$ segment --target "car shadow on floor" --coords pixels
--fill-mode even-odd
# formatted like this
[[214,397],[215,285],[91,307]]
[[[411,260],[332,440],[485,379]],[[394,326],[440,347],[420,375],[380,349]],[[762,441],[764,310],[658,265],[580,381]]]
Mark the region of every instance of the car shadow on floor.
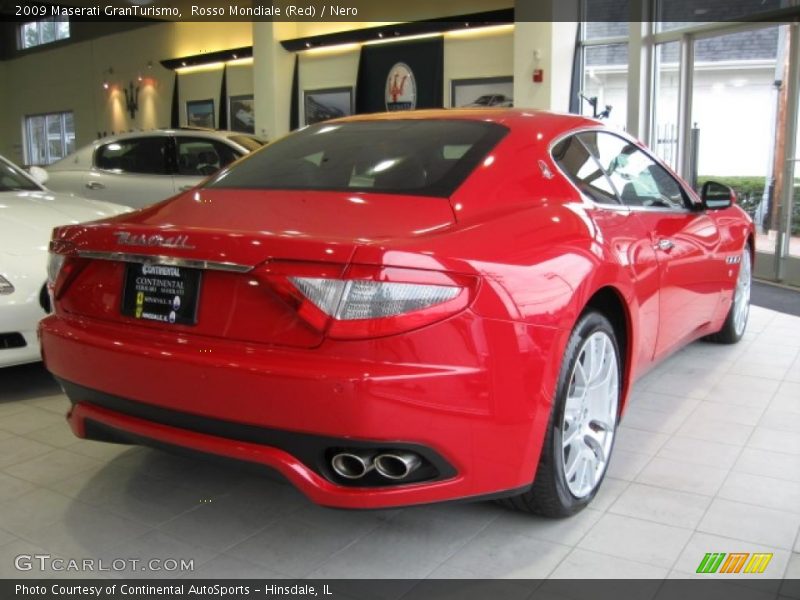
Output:
[[42,362],[10,367],[0,368],[0,404],[8,402],[38,398],[62,393],[60,386],[45,368]]

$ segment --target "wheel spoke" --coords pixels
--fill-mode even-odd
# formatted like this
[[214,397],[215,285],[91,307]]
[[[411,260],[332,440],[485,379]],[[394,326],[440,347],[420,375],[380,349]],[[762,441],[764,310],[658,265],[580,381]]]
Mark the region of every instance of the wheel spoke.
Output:
[[569,421],[565,420],[565,425],[569,425],[564,430],[562,441],[562,447],[566,448],[574,444],[578,435],[580,431],[580,428],[578,424],[578,421],[574,419]]
[[584,487],[587,491],[587,493],[593,489],[595,485],[596,475],[597,471],[596,466],[596,461],[590,453],[585,453],[585,459],[584,482]]
[[575,479],[576,486],[579,490],[583,490],[585,485],[584,482],[588,468],[588,463],[586,455],[582,452],[581,452],[576,462],[580,463],[579,465]]
[[606,336],[593,336],[591,339],[591,371],[589,385],[592,385],[598,378],[603,366],[603,358]]
[[573,379],[576,387],[580,385],[584,389],[588,383],[589,379],[583,364],[579,360],[576,364]]
[[612,378],[612,376],[616,377],[616,371],[615,364],[611,358],[608,358],[601,368],[601,370],[588,386],[589,390],[606,389]]
[[607,433],[606,430],[597,431],[588,426],[584,431],[584,442],[595,459],[598,463],[603,464],[607,461],[605,445]]
[[569,447],[569,451],[565,456],[564,467],[566,480],[568,482],[572,481],[580,462],[580,458],[581,454],[577,444],[573,444]]

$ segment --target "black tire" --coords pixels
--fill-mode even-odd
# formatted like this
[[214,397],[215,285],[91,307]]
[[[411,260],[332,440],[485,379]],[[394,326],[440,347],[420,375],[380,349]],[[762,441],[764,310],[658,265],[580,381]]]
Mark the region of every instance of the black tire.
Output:
[[[740,330],[737,332],[736,321],[736,296],[738,293],[738,284],[734,291],[734,299],[721,329],[716,333],[707,336],[703,339],[710,342],[724,344],[733,344],[739,342],[742,338],[746,330],[747,320],[749,313],[749,292],[747,301],[748,305],[744,323]],[[750,260],[751,255],[749,242],[742,252],[742,258],[740,262],[740,270],[737,274],[737,285],[738,283],[741,270],[745,264],[744,260],[747,260],[750,285],[752,281],[752,270]]]
[[[591,309],[583,314],[571,333],[565,352],[559,375],[554,404],[548,423],[545,439],[535,478],[531,486],[526,492],[498,501],[502,504],[513,509],[552,518],[562,518],[576,514],[588,505],[596,495],[603,481],[607,467],[600,476],[593,490],[587,495],[579,499],[570,492],[563,469],[562,436],[561,429],[570,381],[584,341],[597,331],[605,332],[612,341],[617,362],[618,390],[621,390],[622,365],[620,361],[619,345],[612,325],[602,313]],[[617,415],[614,430],[619,419],[619,396],[617,402]],[[614,436],[606,465],[611,458]]]

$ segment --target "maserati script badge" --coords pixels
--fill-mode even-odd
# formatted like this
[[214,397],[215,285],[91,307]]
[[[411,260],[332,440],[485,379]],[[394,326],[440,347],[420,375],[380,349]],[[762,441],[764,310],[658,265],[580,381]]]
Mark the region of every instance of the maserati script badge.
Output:
[[114,232],[117,239],[117,243],[121,245],[151,247],[192,249],[195,246],[189,244],[187,235],[164,236],[159,234],[148,235],[144,234],[132,234],[126,231]]

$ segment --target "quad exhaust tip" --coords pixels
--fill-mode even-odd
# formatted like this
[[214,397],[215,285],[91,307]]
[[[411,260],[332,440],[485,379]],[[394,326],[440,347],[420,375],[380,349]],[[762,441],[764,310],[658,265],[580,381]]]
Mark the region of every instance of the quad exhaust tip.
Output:
[[335,454],[331,460],[331,467],[336,474],[344,479],[353,480],[361,479],[374,469],[382,477],[395,481],[404,480],[423,464],[421,458],[415,453],[402,451],[394,452],[386,452],[376,456],[374,452],[354,450]]
[[376,457],[374,462],[377,472],[385,478],[393,480],[400,480],[404,479],[413,473],[421,464],[421,460],[419,456],[413,453],[407,452],[398,452],[396,453],[385,453]]
[[352,452],[343,452],[337,454],[332,458],[331,465],[335,473],[340,476],[347,479],[353,480],[362,478],[374,468],[373,454],[359,454]]

